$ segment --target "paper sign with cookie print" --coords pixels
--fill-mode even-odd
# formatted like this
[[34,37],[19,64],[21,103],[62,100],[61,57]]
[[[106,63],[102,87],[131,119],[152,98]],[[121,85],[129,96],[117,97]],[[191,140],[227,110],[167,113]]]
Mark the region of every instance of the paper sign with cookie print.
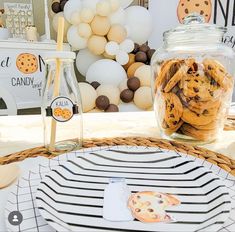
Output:
[[212,12],[212,7],[211,0],[180,0],[179,4],[178,5],[177,12],[178,18],[180,23],[183,23],[185,17],[192,13],[197,13],[203,16],[204,16],[206,22],[208,23],[210,20]]
[[52,102],[50,107],[52,114],[52,116],[56,121],[61,122],[66,122],[70,120],[73,117],[74,113],[74,105],[71,99],[64,97],[56,97]]
[[23,53],[19,55],[16,60],[16,65],[19,71],[25,74],[31,74],[35,73],[38,69],[38,60],[36,56],[32,54],[28,53]]

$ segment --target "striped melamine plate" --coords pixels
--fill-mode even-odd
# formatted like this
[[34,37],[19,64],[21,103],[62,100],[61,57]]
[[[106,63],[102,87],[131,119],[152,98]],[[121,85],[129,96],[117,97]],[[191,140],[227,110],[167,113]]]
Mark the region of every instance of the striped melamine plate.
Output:
[[[178,153],[164,150],[138,147],[118,147],[105,150],[81,154],[75,159],[67,162],[55,168],[45,176],[38,188],[36,196],[36,203],[40,213],[45,220],[52,226],[56,224],[65,229],[72,231],[140,231],[159,231],[163,232],[178,231],[217,231],[229,216],[231,205],[229,194],[227,189],[219,177],[213,174],[212,171],[197,163],[184,157]],[[129,222],[110,222],[102,219],[103,196],[105,188],[112,177],[124,177],[129,187],[132,192],[143,191],[154,191],[167,193],[175,195],[181,202],[179,206],[167,208],[167,211],[176,221],[169,223],[142,223],[136,220]]]

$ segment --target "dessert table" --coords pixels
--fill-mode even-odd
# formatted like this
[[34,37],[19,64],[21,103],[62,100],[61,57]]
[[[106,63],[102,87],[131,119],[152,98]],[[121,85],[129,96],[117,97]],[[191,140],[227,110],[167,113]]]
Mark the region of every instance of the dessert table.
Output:
[[[160,132],[157,126],[154,112],[150,111],[151,112],[144,112],[108,113],[102,113],[84,114],[83,118],[84,126],[84,139],[97,138],[138,137],[145,137],[160,138]],[[0,158],[13,153],[19,152],[26,149],[37,147],[43,145],[43,130],[41,116],[39,115],[29,116],[6,116],[0,117]],[[235,131],[224,131],[220,140],[214,143],[203,145],[203,148],[206,148],[215,152],[221,153],[231,158],[235,159]],[[8,195],[11,191],[12,187],[0,190],[0,231],[5,231],[6,227],[4,217],[4,209],[7,201]],[[29,159],[23,162],[19,162],[22,174],[30,170],[45,158],[40,158],[39,160]]]

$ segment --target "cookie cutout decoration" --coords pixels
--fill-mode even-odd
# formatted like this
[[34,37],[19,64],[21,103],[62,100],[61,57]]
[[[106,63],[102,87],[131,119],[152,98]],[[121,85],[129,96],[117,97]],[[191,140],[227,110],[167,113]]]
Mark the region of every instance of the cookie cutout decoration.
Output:
[[16,60],[16,65],[19,71],[25,74],[31,74],[35,73],[38,69],[38,61],[36,56],[32,54],[28,53],[23,53],[18,56]]
[[192,13],[197,13],[203,16],[204,16],[206,22],[208,23],[210,20],[212,12],[212,7],[211,0],[180,0],[179,4],[178,5],[177,12],[178,18],[180,23],[183,23],[185,17]]
[[140,221],[146,223],[166,222],[170,222],[173,221],[172,217],[165,212],[165,209],[169,206],[175,206],[180,204],[179,200],[173,196],[166,194],[155,192],[149,191],[145,191],[143,192],[139,192],[131,195],[131,196],[128,201],[128,207],[131,211],[133,216]]

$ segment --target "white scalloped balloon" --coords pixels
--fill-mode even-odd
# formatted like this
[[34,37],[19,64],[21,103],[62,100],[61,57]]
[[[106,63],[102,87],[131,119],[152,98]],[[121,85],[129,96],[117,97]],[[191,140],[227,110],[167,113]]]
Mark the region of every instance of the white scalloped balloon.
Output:
[[65,4],[64,9],[64,14],[67,21],[72,24],[71,19],[71,17],[74,11],[75,12],[80,11],[82,8],[82,4],[81,0],[70,0]]
[[77,26],[71,26],[68,31],[67,36],[68,43],[72,46],[74,50],[79,50],[83,49],[87,47],[87,39],[83,38],[78,34],[78,30]]
[[126,25],[128,30],[128,34],[129,38],[133,40],[135,43],[142,44],[146,42],[149,38],[150,35],[152,31],[152,20],[151,16],[149,12],[146,8],[139,6],[133,6],[129,7],[125,10],[126,14]]

